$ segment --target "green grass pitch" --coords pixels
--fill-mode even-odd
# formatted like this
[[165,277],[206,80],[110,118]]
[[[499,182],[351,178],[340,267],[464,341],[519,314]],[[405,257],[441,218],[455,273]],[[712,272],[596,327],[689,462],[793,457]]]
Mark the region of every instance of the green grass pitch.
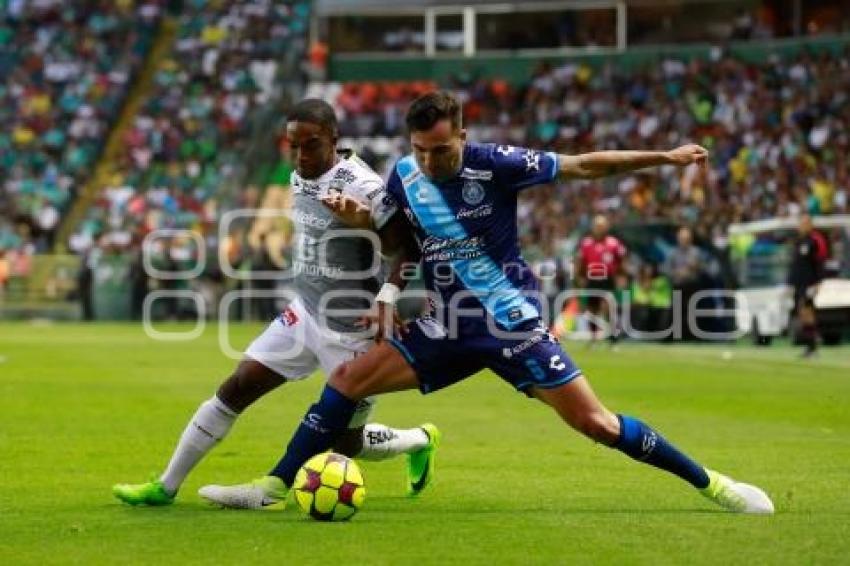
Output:
[[[850,552],[850,349],[825,350],[819,359],[803,362],[787,346],[761,350],[745,345],[731,346],[732,359],[724,359],[725,346],[625,345],[619,353],[572,344],[567,347],[610,409],[640,416],[704,464],[763,487],[774,499],[778,512],[772,517],[730,515],[714,507],[681,481],[586,440],[566,428],[548,409],[517,394],[487,372],[432,397],[409,392],[385,397],[378,406],[377,421],[406,427],[431,420],[444,431],[436,484],[417,501],[403,497],[403,462],[364,463],[368,495],[363,511],[348,524],[320,524],[304,518],[293,504],[284,512],[225,511],[206,506],[195,493],[204,483],[245,481],[265,472],[278,456],[303,411],[321,387],[321,378],[282,387],[247,412],[226,440],[191,475],[173,507],[132,509],[111,498],[112,483],[144,480],[161,470],[188,417],[230,371],[234,362],[220,353],[214,326],[192,342],[155,342],[134,325],[40,325],[7,323],[0,326],[0,555],[3,564],[83,563],[480,564],[578,563],[805,564],[847,563]],[[230,338],[236,349],[245,346],[261,325],[233,326]]]

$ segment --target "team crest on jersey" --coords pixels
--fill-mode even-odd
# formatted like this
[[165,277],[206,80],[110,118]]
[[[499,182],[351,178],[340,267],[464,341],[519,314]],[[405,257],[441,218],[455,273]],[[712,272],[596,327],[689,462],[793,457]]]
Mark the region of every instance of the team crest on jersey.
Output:
[[474,180],[469,180],[464,183],[462,190],[462,197],[465,203],[471,206],[479,205],[483,200],[485,195],[485,191],[482,185],[478,182]]

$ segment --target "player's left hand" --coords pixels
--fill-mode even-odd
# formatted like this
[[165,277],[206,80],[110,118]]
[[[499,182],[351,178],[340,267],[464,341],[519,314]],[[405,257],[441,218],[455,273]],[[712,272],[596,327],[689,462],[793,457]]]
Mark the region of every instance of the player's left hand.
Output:
[[344,223],[351,228],[358,229],[371,229],[372,227],[370,211],[369,207],[348,196],[336,193],[333,193],[321,198],[321,202],[326,206]]
[[388,338],[395,336],[400,336],[407,332],[407,328],[394,306],[383,302],[377,302],[376,305],[369,314],[364,316],[359,319],[358,324],[364,328],[374,327],[376,329],[374,339],[377,344]]
[[666,152],[666,156],[669,162],[675,165],[684,166],[695,163],[703,167],[707,162],[709,151],[703,147],[696,144],[687,144]]

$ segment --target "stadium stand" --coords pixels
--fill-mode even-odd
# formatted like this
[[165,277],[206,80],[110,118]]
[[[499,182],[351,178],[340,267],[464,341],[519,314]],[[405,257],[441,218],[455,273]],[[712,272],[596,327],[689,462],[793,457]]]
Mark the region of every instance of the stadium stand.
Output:
[[[840,57],[802,55],[786,60],[776,56],[759,65],[720,55],[711,61],[666,59],[644,70],[627,72],[610,65],[598,68],[571,62],[556,66],[541,62],[529,81],[515,86],[501,80],[477,80],[474,75],[456,76],[445,84],[465,100],[465,120],[472,137],[535,147],[552,147],[570,153],[607,149],[666,147],[692,141],[708,145],[712,151],[711,167],[705,175],[695,167],[680,174],[670,167],[656,176],[632,175],[610,184],[588,182],[557,188],[528,207],[531,229],[537,236],[548,231],[546,219],[556,212],[574,217],[570,224],[585,222],[592,213],[607,212],[616,221],[664,218],[697,226],[697,231],[721,244],[729,222],[793,215],[805,210],[814,214],[847,213],[850,184],[847,150],[850,145],[850,48]],[[342,114],[344,132],[352,143],[383,170],[400,147],[403,124],[397,111],[416,93],[415,83],[313,83],[307,92],[336,104]],[[577,192],[595,197],[577,199]]]
[[108,233],[113,243],[126,246],[153,230],[163,228],[195,229],[204,234],[210,233],[223,208],[239,204],[241,184],[245,177],[244,158],[262,110],[278,100],[280,61],[302,41],[310,6],[306,2],[282,3],[243,1],[188,3],[179,19],[177,33],[171,52],[161,63],[141,109],[122,136],[124,150],[119,156],[113,177],[89,210],[70,247],[80,252],[93,244],[96,234]]
[[0,176],[3,190],[0,197],[0,247],[12,258],[12,276],[26,275],[27,269],[22,256],[49,250],[61,217],[99,156],[103,141],[119,111],[130,86],[150,44],[160,13],[159,2],[63,2],[44,1],[35,3],[11,3],[0,21],[0,109]]

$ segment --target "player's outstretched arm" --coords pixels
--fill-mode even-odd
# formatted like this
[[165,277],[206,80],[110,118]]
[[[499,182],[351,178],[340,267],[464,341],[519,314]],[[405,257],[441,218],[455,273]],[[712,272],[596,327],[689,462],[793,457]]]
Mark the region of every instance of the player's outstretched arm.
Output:
[[591,179],[619,174],[654,166],[667,165],[685,166],[692,163],[705,164],[709,152],[704,148],[695,144],[688,144],[668,151],[602,151],[576,155],[558,155],[559,176],[563,179],[579,178]]

